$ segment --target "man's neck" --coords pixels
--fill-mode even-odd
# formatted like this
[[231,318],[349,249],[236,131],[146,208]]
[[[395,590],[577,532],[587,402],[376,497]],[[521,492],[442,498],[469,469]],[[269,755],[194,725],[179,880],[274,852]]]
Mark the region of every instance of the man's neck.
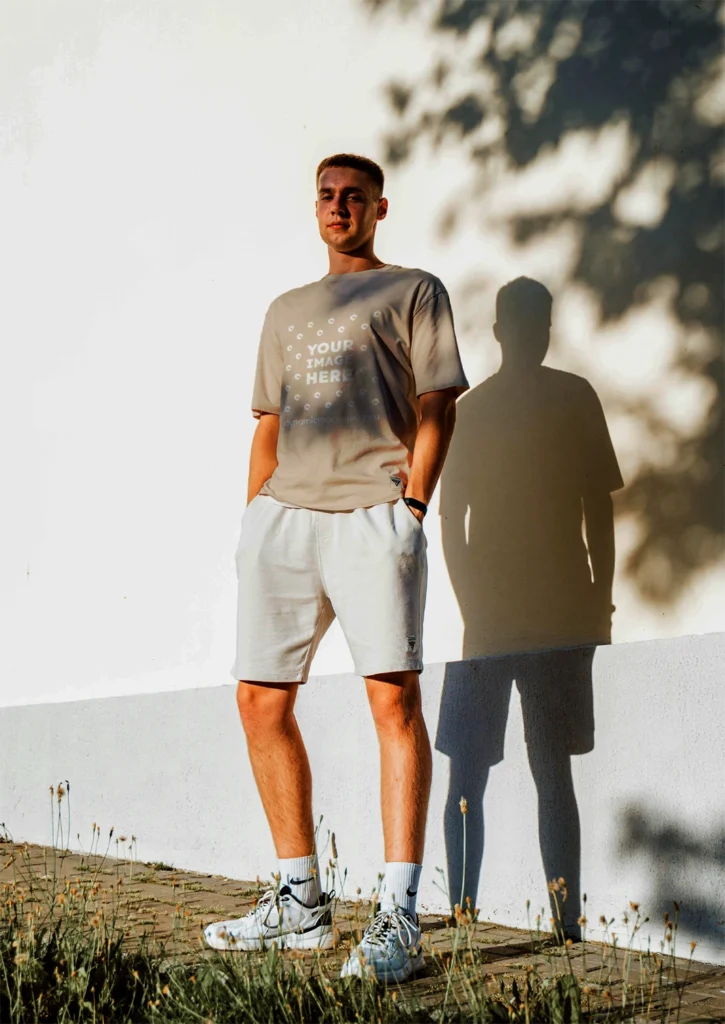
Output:
[[340,253],[329,248],[329,269],[328,274],[333,275],[345,274],[377,269],[387,265],[372,252],[368,253]]

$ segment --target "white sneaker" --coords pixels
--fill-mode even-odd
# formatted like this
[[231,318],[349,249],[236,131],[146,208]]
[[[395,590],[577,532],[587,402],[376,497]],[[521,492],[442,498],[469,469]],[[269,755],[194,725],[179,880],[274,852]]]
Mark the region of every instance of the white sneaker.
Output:
[[359,945],[353,950],[342,968],[341,977],[355,976],[372,978],[379,981],[403,981],[423,966],[424,961],[420,944],[421,931],[416,918],[399,909],[380,909],[366,930]]
[[318,904],[309,907],[299,901],[292,893],[290,887],[285,885],[277,891],[271,888],[261,896],[254,909],[241,918],[211,924],[204,930],[205,939],[210,946],[219,950],[261,950],[276,946],[285,949],[302,949],[327,948],[333,945],[332,916],[332,899],[335,893],[321,894]]

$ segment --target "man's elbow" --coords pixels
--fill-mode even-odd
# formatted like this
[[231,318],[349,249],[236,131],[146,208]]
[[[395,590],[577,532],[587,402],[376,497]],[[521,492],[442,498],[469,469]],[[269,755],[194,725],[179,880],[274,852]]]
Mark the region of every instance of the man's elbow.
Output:
[[456,421],[456,389],[451,388],[421,396],[421,410],[422,418],[435,420],[452,431]]

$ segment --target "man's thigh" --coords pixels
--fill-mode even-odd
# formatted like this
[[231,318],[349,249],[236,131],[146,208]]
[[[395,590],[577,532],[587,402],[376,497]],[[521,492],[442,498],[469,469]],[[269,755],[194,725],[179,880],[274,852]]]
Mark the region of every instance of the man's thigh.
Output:
[[237,680],[277,683],[305,682],[316,647],[334,616],[322,583],[319,567],[314,513],[305,509],[290,509],[266,496],[257,496],[245,510],[240,539],[235,556],[238,582],[237,627],[237,648],[232,673]]

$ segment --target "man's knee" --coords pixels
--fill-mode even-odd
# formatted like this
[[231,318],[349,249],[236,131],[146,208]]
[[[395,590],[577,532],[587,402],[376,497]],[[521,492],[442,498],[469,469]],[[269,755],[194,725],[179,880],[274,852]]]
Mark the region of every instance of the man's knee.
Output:
[[387,679],[381,678],[369,681],[369,701],[375,725],[379,731],[396,731],[407,728],[422,716],[421,697],[417,673],[400,673],[391,676]]
[[239,680],[237,691],[237,705],[242,723],[246,732],[255,732],[271,728],[277,728],[289,718],[293,711],[296,687],[271,684],[250,683]]

